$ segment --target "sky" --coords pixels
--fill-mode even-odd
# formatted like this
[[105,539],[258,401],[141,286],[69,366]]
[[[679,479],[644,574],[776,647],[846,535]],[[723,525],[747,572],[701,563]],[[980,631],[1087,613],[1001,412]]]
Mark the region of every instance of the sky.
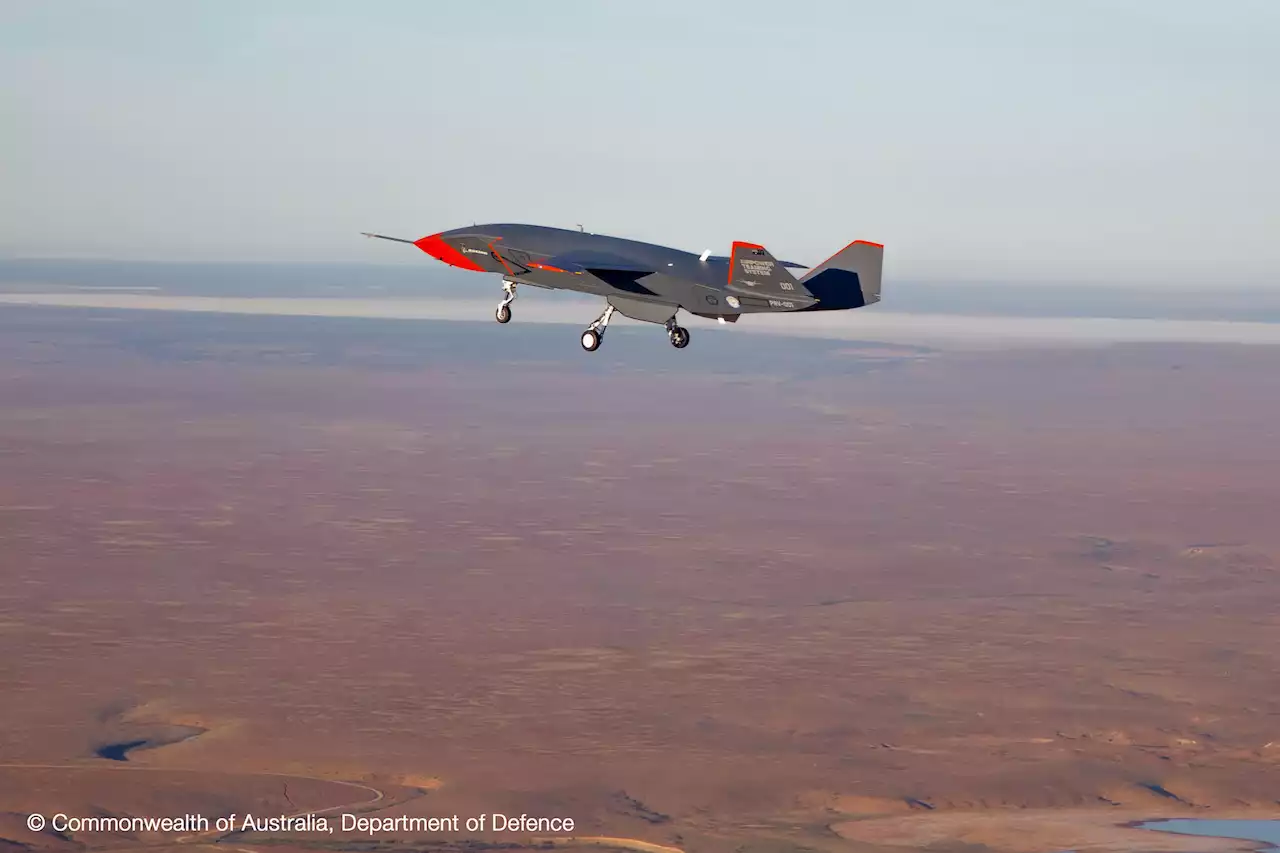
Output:
[[0,2],[0,256],[127,259],[424,262],[412,249],[358,236],[365,229],[411,238],[474,222],[526,222],[571,227],[724,254],[733,239],[763,243],[777,256],[814,264],[856,237],[886,243],[886,278],[1280,286],[1280,4],[1269,0],[1196,1],[938,2],[582,0],[355,3],[215,0]]

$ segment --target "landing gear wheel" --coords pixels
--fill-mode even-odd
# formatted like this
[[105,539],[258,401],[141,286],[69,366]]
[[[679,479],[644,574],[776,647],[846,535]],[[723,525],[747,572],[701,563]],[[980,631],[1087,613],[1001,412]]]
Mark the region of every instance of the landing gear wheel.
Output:
[[669,332],[669,336],[672,346],[678,349],[683,349],[689,344],[690,338],[690,333],[685,327],[676,326]]
[[607,304],[603,313],[594,321],[588,327],[583,333],[581,339],[581,346],[588,352],[592,352],[600,347],[604,334],[607,329],[609,322],[616,310],[612,304]]
[[502,285],[505,295],[495,312],[495,318],[498,323],[505,324],[511,320],[512,316],[512,312],[510,305],[517,297],[516,288],[518,282],[504,278]]

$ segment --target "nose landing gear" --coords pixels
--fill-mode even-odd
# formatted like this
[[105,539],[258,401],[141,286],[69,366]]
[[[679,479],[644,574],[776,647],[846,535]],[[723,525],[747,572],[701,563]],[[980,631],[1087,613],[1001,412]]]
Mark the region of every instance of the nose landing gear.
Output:
[[509,322],[512,318],[512,312],[510,305],[517,297],[516,290],[517,282],[503,279],[503,288],[506,295],[498,307],[495,312],[495,318],[498,323],[505,324]]

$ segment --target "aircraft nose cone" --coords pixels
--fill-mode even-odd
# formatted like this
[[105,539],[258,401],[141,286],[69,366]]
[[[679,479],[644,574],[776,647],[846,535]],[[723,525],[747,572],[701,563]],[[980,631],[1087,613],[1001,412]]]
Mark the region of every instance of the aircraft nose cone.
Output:
[[438,233],[418,239],[414,244],[423,251],[433,257],[449,265],[473,271],[485,271],[483,267],[468,258],[456,248],[449,243]]
[[439,234],[435,234],[419,238],[414,244],[424,252],[439,260],[444,260],[443,256],[451,249]]

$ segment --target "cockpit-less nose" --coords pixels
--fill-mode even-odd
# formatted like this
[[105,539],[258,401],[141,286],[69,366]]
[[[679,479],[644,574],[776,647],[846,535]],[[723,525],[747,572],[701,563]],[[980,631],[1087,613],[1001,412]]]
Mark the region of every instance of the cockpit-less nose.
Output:
[[510,322],[518,284],[525,283],[542,288],[570,290],[603,297],[607,308],[581,335],[581,346],[589,352],[598,349],[614,312],[636,320],[664,325],[672,345],[681,349],[689,345],[689,331],[675,322],[679,310],[725,323],[736,322],[742,314],[856,309],[880,301],[883,245],[866,241],[855,241],[798,279],[790,271],[805,265],[775,259],[761,244],[734,241],[729,256],[712,256],[709,251],[696,254],[654,244],[564,229],[518,224],[487,224],[441,232],[414,240],[365,233],[370,236],[412,244],[443,263],[466,270],[501,274],[505,295],[494,315],[499,323]]

